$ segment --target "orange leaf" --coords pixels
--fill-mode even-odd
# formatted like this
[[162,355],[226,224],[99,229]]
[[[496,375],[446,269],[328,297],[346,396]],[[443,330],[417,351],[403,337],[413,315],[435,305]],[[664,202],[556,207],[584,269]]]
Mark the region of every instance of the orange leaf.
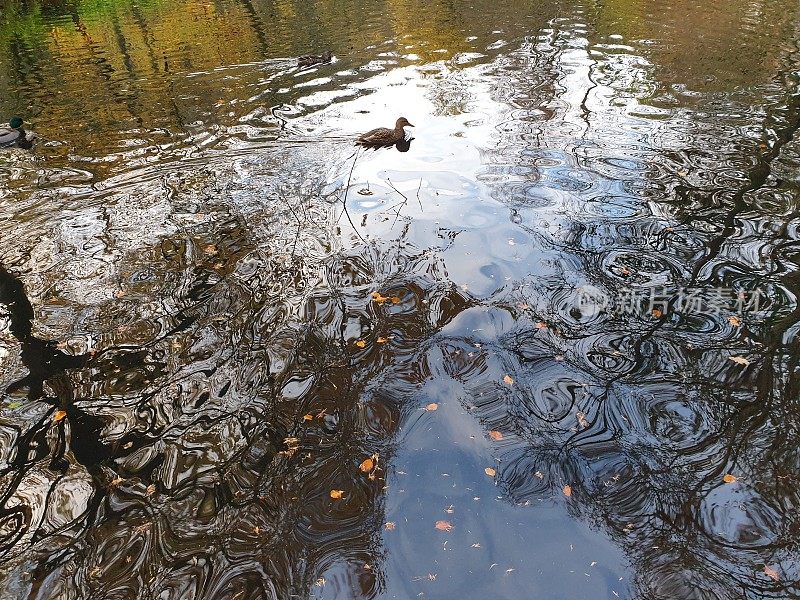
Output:
[[779,573],[774,569],[766,565],[764,567],[764,573],[775,581],[779,581],[780,579]]
[[493,430],[488,433],[489,437],[496,441],[501,441],[503,438],[503,434],[499,431]]
[[386,343],[388,340],[388,338],[384,337],[378,337],[376,341],[380,344]]
[[438,409],[438,404],[436,403],[431,403],[427,405],[426,404],[425,410],[430,412],[435,411]]
[[310,421],[314,419],[314,416],[310,414],[307,414],[302,418],[306,421]]
[[366,342],[363,340],[358,340],[355,344],[356,346],[360,348],[364,348],[366,346]]
[[60,410],[54,414],[53,419],[54,422],[58,422],[64,419],[67,415],[66,411]]
[[734,316],[729,316],[728,318],[728,322],[732,325],[737,327],[741,325],[741,321],[738,317]]
[[390,298],[390,299],[393,304],[398,304],[401,302],[401,298],[397,297],[399,296],[394,296]]
[[725,476],[724,474],[723,481],[726,483],[733,483],[737,481],[736,477],[730,474],[726,474]]
[[566,497],[570,497],[572,493],[572,489],[570,485],[565,485],[563,489],[563,493]]
[[330,497],[333,499],[342,499],[344,494],[344,490],[335,490],[335,489],[330,491]]
[[450,522],[441,520],[436,522],[435,526],[437,530],[449,532],[453,530],[453,526]]
[[373,470],[375,464],[373,459],[371,457],[366,459],[361,463],[359,467],[362,472],[367,473]]
[[395,530],[396,526],[397,525],[393,522],[389,522],[385,523],[385,528],[390,531]]
[[652,311],[652,316],[655,318],[660,318],[663,314],[663,313],[660,309],[656,308],[655,307]]
[[493,477],[496,475],[496,471],[495,469],[491,467],[488,467],[484,469],[487,476]]
[[503,379],[504,382],[509,385],[513,385],[514,381],[513,378],[509,375],[505,375]]

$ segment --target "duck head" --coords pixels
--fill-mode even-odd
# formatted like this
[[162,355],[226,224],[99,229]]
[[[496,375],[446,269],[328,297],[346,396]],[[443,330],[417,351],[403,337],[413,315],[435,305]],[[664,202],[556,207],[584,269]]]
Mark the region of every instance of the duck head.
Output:
[[9,122],[9,126],[13,129],[20,129],[23,125],[24,122],[23,119],[17,116],[15,116],[11,118]]
[[409,122],[405,117],[400,117],[396,122],[395,128],[397,129],[401,129],[406,126],[414,127],[414,125]]

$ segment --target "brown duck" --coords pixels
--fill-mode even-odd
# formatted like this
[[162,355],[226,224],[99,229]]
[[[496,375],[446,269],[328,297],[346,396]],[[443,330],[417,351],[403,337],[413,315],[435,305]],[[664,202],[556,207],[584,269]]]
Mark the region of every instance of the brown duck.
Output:
[[323,54],[319,55],[306,55],[298,57],[298,67],[305,67],[312,66],[318,64],[323,64],[331,62],[333,56],[331,51],[327,49]]
[[404,116],[397,119],[394,129],[384,128],[377,128],[363,134],[356,139],[356,144],[369,148],[378,148],[391,146],[401,142],[405,141],[405,135],[404,126],[414,127]]

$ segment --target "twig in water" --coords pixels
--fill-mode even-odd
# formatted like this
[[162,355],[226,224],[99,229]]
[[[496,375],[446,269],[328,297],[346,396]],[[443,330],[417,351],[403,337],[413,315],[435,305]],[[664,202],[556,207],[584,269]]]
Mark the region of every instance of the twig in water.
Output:
[[355,226],[349,214],[346,204],[347,195],[349,190],[350,185],[353,172],[357,161],[358,153],[359,149],[358,148],[354,154],[355,157],[349,173],[346,185],[345,191],[342,202],[343,204],[343,211],[347,218],[351,226],[362,242],[366,243],[366,241],[361,235],[358,230]]

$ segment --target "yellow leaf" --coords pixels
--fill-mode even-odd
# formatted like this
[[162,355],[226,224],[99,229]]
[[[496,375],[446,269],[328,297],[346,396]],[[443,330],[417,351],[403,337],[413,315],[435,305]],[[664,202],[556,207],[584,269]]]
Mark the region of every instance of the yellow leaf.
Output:
[[563,489],[563,493],[566,497],[570,497],[572,493],[572,489],[570,485],[565,485]]
[[728,318],[728,322],[732,325],[737,327],[741,325],[741,321],[738,317],[734,316],[729,316]]
[[505,375],[503,379],[504,382],[509,385],[513,385],[514,381],[513,378],[509,375]]
[[780,579],[779,573],[774,569],[766,565],[764,567],[764,573],[775,581],[779,581]]
[[435,411],[438,409],[438,404],[436,403],[429,403],[425,408],[425,410],[430,412]]
[[310,414],[307,414],[302,418],[306,421],[310,421],[314,419],[314,416]]
[[385,523],[385,528],[390,531],[395,530],[396,526],[397,525],[393,522],[389,522]]
[[360,348],[364,348],[366,346],[366,342],[363,340],[358,340],[355,344],[356,346]]
[[501,441],[503,438],[503,434],[499,431],[493,430],[488,433],[489,437],[496,441]]
[[723,480],[726,483],[733,483],[737,481],[737,478],[731,474],[728,474],[724,475]]
[[335,490],[335,489],[330,491],[330,497],[333,499],[342,499],[344,495],[344,491],[342,490]]
[[67,415],[66,411],[60,410],[54,414],[53,419],[54,422],[58,422],[64,419]]
[[436,522],[435,527],[437,530],[449,532],[453,530],[453,526],[450,522],[441,520]]
[[375,465],[374,461],[371,457],[366,459],[360,464],[359,468],[362,472],[366,473],[371,472]]
[[491,467],[488,467],[484,469],[487,476],[493,477],[496,475],[496,471],[495,469]]

